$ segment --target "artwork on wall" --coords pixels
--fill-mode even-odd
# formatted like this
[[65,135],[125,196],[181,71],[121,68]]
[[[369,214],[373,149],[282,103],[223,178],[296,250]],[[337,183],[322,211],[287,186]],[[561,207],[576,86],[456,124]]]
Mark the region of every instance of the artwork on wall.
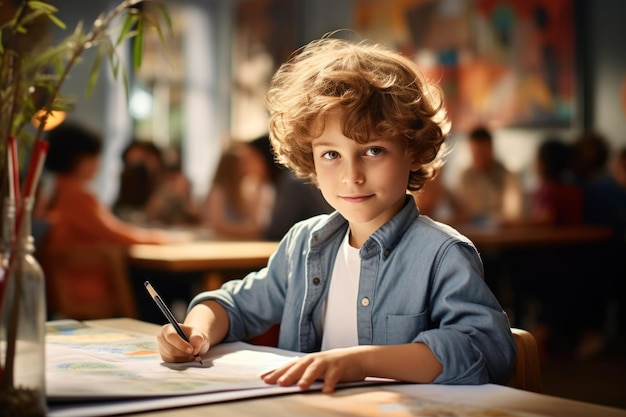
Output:
[[487,124],[494,127],[566,127],[571,125],[576,107],[574,40],[574,0],[392,0],[384,2],[368,0],[355,0],[354,27],[363,37],[384,43],[413,57],[427,75],[442,87],[446,96],[446,104],[455,130],[466,131],[478,124]]

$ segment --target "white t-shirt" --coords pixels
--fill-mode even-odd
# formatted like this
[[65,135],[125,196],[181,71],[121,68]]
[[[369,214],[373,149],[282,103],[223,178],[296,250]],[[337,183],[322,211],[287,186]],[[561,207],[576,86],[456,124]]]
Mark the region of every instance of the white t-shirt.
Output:
[[349,229],[337,253],[331,280],[329,291],[325,304],[324,327],[321,351],[337,348],[358,346],[357,317],[357,302],[359,286],[360,268],[361,260],[359,254],[359,249],[350,246],[349,241]]

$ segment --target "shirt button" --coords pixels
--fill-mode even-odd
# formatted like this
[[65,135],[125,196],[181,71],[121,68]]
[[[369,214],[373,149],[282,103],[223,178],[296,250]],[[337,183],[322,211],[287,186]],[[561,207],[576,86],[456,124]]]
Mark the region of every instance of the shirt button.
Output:
[[389,256],[391,251],[390,249],[386,249],[384,252],[384,256],[387,257]]
[[314,278],[313,279],[313,284],[315,285],[319,285],[320,283],[320,278],[316,277]]
[[368,297],[365,297],[361,299],[361,304],[364,308],[365,307],[369,306],[370,302],[370,301]]

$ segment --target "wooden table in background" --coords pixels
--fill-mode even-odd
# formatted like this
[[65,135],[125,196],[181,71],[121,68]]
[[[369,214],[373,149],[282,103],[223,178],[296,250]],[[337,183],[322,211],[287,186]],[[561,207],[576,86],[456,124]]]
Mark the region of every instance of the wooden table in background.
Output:
[[259,269],[265,266],[269,258],[277,248],[279,242],[255,241],[199,241],[192,242],[157,245],[136,244],[129,247],[128,258],[129,265],[142,268],[167,272],[180,272],[199,271],[204,273],[205,289],[213,289],[219,287],[224,281],[223,273],[230,270],[234,271],[247,269],[252,270]]
[[456,229],[469,238],[480,250],[491,249],[507,249],[530,248],[557,246],[582,245],[608,242],[613,235],[613,231],[607,227],[583,225],[569,226],[517,226],[495,227],[481,227],[460,225]]

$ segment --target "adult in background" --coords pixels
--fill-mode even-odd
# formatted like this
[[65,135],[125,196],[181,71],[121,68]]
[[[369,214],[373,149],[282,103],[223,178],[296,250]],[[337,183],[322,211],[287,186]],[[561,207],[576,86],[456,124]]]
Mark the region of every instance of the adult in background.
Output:
[[[517,175],[510,171],[495,157],[492,133],[486,127],[480,126],[470,132],[468,138],[469,149],[471,154],[471,164],[462,171],[458,182],[452,190],[452,194],[456,210],[454,220],[460,224],[468,224],[479,227],[499,226],[518,221],[522,215],[523,197],[522,189]],[[501,279],[508,267],[499,251],[483,251],[481,255],[483,259],[485,271],[485,278],[490,287],[500,298],[504,297]]]
[[498,224],[518,219],[522,214],[523,198],[521,186],[518,177],[506,168],[500,161],[495,158],[492,133],[486,128],[481,126],[476,128],[470,132],[468,137],[471,156],[471,165],[462,172],[455,191],[455,196],[460,211],[458,218],[460,222],[481,225]]

